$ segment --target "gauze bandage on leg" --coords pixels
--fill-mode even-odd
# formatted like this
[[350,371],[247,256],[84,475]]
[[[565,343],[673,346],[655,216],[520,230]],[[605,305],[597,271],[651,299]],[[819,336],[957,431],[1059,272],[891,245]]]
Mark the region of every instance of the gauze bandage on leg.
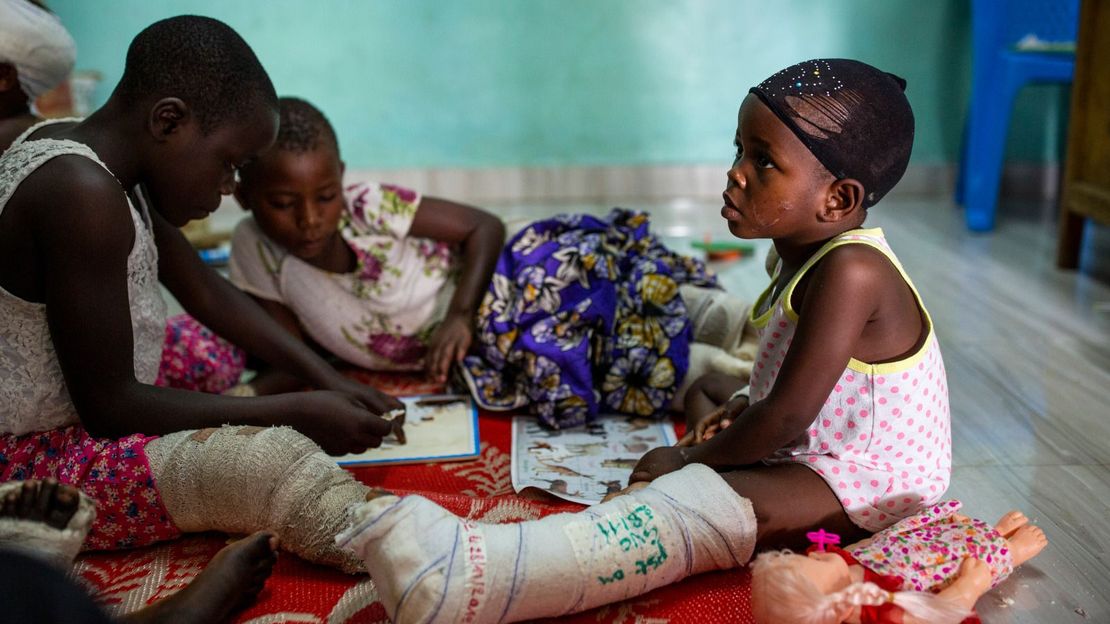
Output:
[[[41,520],[32,520],[10,517],[0,517],[0,549],[15,550],[45,560],[67,571],[73,563],[95,518],[95,504],[86,494],[79,492],[77,509],[63,529],[53,528]],[[13,490],[24,487],[23,481],[13,481],[0,484],[0,500]]]
[[757,526],[750,502],[736,494],[712,469],[696,464],[654,480],[648,487],[573,514],[560,514],[534,521],[511,524],[480,524],[462,520],[425,498],[385,496],[359,506],[356,523],[336,538],[337,543],[358,553],[365,561],[388,615],[397,624],[412,622],[508,622],[571,613],[632,597],[697,573],[743,565],[752,557]]
[[350,573],[365,572],[360,560],[335,546],[334,535],[351,523],[353,506],[364,502],[369,489],[343,470],[310,439],[288,427],[228,427],[180,432],[161,437],[147,445],[146,450],[157,485],[167,511],[177,527],[186,532],[217,530],[232,533],[247,533],[264,529],[273,530],[278,536],[282,547],[310,561],[336,567]]

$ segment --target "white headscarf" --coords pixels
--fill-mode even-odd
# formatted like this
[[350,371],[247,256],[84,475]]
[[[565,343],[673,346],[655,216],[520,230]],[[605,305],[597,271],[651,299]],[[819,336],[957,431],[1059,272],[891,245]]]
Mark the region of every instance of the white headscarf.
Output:
[[76,50],[74,41],[57,16],[27,0],[0,0],[0,62],[10,63],[16,68],[22,89],[32,102],[40,95],[57,85],[67,78],[74,67]]

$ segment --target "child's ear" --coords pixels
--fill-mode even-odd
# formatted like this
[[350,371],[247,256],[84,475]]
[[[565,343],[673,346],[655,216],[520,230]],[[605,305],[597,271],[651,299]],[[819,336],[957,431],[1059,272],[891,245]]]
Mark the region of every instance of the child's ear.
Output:
[[825,222],[838,222],[855,215],[863,209],[864,191],[863,185],[855,179],[847,178],[835,180],[829,187],[826,203],[819,214],[819,218]]
[[340,161],[339,163],[340,167],[340,171],[341,179],[345,173],[346,167],[345,162],[341,160]]
[[191,122],[192,118],[191,112],[186,104],[178,98],[169,97],[158,100],[151,108],[148,123],[148,129],[156,141],[165,141],[171,136],[180,131],[183,126]]

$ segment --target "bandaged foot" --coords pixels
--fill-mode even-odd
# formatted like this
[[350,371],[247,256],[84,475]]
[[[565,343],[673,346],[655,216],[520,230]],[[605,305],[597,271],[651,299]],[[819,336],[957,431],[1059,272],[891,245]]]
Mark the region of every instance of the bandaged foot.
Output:
[[560,514],[534,521],[511,524],[481,524],[463,520],[423,497],[383,496],[359,507],[355,524],[336,538],[337,543],[363,557],[388,615],[397,624],[412,622],[507,622],[572,613],[635,596],[698,573],[743,565],[752,557],[757,523],[749,501],[739,496],[711,469],[702,465],[691,465],[653,481],[648,487],[573,514]]
[[95,507],[92,500],[73,486],[58,483],[52,479],[47,480],[15,481],[0,484],[0,548],[16,550],[48,561],[67,571],[79,552],[95,516]]
[[279,536],[281,547],[307,560],[339,568],[349,573],[365,572],[361,560],[335,546],[334,535],[351,524],[353,507],[365,501],[368,488],[342,469],[310,439],[288,427],[228,427],[180,432],[161,437],[147,445],[146,451],[162,500],[173,522],[184,532],[215,530],[231,533],[250,533],[260,530],[270,530]]
[[730,353],[739,347],[745,323],[749,314],[751,304],[733,296],[724,290],[687,285],[682,285],[679,290],[687,309],[693,330],[693,338],[695,342],[716,346]]

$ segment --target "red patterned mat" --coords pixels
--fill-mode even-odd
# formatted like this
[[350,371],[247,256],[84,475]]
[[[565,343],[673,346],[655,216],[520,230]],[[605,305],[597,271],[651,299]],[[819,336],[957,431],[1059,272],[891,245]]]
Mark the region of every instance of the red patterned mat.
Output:
[[[483,412],[479,417],[482,452],[480,459],[467,462],[358,468],[351,471],[362,482],[400,493],[420,493],[462,516],[485,522],[509,522],[535,519],[552,513],[580,510],[581,506],[543,495],[523,497],[513,493],[510,478],[510,418]],[[256,605],[241,613],[236,621],[256,624],[286,622],[358,624],[388,621],[371,580],[365,576],[351,576],[305,562],[289,554],[283,554]],[[83,555],[76,564],[76,574],[87,584],[94,596],[112,612],[129,612],[171,594],[188,584],[227,540],[221,535],[196,535],[147,549]],[[630,600],[562,619],[567,622],[618,624],[751,622],[749,573],[744,569],[701,575]],[[352,377],[398,395],[434,392],[437,388],[414,377],[355,372]]]

